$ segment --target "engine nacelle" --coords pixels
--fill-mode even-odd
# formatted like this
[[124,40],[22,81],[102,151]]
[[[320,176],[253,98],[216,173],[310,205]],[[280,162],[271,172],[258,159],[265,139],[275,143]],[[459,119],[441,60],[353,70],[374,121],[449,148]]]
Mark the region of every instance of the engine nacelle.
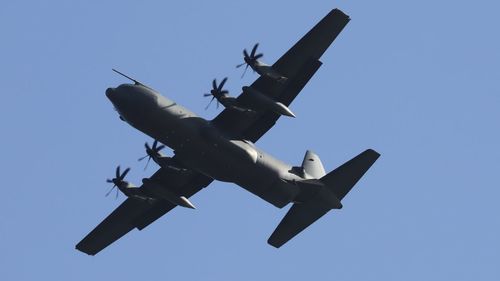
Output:
[[148,185],[148,191],[154,194],[156,197],[164,199],[172,203],[172,204],[192,209],[196,209],[194,205],[184,196],[180,196],[171,190],[164,186],[158,183],[153,180],[147,178],[143,178],[143,185]]
[[280,102],[278,102],[269,97],[257,90],[247,86],[242,88],[243,92],[247,93],[251,97],[252,101],[255,105],[254,111],[270,110],[281,115],[292,117],[295,117],[295,114],[286,106]]

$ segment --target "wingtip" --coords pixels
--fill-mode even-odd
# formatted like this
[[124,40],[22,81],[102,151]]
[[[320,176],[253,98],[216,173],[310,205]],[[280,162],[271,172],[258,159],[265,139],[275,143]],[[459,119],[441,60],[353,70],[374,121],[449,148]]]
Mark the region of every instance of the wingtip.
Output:
[[82,247],[81,247],[80,243],[76,245],[75,248],[77,250],[81,252],[90,256],[95,256],[96,253],[88,251],[89,250],[86,250]]
[[381,154],[376,151],[372,149],[367,149],[366,152],[372,155],[376,158],[379,158]]
[[271,236],[267,241],[268,244],[273,247],[277,249],[278,249],[284,244],[282,243],[277,242],[279,241],[274,241]]
[[341,16],[346,18],[347,21],[350,21],[351,20],[350,16],[346,14],[346,13],[341,10],[337,8],[333,8],[335,9],[331,10],[330,14],[332,15],[337,14]]

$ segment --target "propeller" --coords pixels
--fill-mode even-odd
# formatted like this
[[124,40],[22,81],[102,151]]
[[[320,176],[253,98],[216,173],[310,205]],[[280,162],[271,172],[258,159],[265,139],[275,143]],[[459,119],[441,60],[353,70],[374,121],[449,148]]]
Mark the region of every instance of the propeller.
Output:
[[[123,172],[124,173],[120,173],[120,166],[117,166],[115,173],[115,178],[105,180],[109,183],[113,183],[114,184],[112,188],[107,192],[105,196],[107,197],[112,191],[114,189],[117,187],[119,188],[128,186],[128,182],[124,181],[125,176],[127,175],[130,170],[130,168],[126,168]],[[117,188],[115,198],[119,197],[118,196],[118,190]]]
[[217,101],[217,109],[219,106],[219,102],[220,98],[229,93],[228,91],[223,89],[224,85],[228,79],[226,76],[221,82],[218,86],[217,84],[217,80],[215,78],[212,82],[212,89],[210,93],[206,93],[202,96],[207,97],[212,96],[212,98],[209,103],[206,107],[205,110],[207,110],[210,105],[213,101],[215,98]]
[[244,65],[246,65],[245,69],[241,77],[243,78],[249,66],[254,66],[258,59],[264,56],[263,55],[262,53],[256,54],[259,43],[256,43],[249,54],[248,53],[246,49],[243,50],[244,60],[244,62],[236,66],[236,68],[238,68]]
[[152,147],[151,148],[147,142],[145,144],[146,154],[145,156],[138,159],[138,161],[141,161],[145,159],[146,158],[148,158],[146,165],[144,169],[145,170],[146,170],[151,159],[155,157],[157,158],[162,156],[160,153],[161,150],[165,148],[165,144],[164,146],[163,144],[158,146],[158,142],[156,139],[153,143]]

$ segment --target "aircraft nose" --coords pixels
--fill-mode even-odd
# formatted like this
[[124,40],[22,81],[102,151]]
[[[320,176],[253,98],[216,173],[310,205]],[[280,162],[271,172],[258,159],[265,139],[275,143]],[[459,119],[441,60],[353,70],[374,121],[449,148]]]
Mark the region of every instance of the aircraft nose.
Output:
[[108,99],[116,106],[119,99],[118,90],[117,92],[116,88],[109,88],[107,89],[106,89],[105,93]]
[[114,94],[115,90],[114,88],[110,88],[106,89],[105,93],[108,98],[108,99],[112,100],[113,92]]

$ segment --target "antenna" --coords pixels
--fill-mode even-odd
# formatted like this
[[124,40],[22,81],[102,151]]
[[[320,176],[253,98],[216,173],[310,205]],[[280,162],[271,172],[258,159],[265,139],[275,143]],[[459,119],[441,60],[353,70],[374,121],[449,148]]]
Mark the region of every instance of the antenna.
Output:
[[114,70],[114,72],[119,74],[119,75],[123,76],[128,79],[134,82],[136,84],[134,85],[139,85],[146,86],[137,80],[128,76],[125,74],[115,69],[112,69],[113,72]]

